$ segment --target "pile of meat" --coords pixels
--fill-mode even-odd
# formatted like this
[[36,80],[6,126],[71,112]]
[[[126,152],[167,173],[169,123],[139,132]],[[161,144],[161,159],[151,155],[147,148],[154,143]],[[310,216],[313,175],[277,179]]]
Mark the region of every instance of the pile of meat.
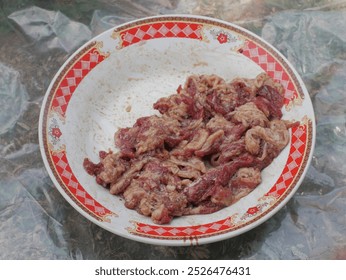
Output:
[[95,176],[97,183],[109,189],[110,193],[124,198],[126,208],[134,209],[139,213],[150,217],[157,224],[168,224],[175,216],[212,213],[232,204],[249,193],[261,183],[261,170],[268,166],[289,142],[289,128],[296,124],[281,119],[282,115],[281,109],[284,103],[284,88],[263,72],[254,79],[238,78],[228,82],[216,75],[188,76],[184,86],[179,86],[175,94],[159,99],[153,106],[161,114],[139,118],[132,127],[119,129],[115,134],[115,144],[118,148],[118,152],[104,151],[99,152],[100,162],[95,164],[86,158],[84,162],[84,168],[91,175]]

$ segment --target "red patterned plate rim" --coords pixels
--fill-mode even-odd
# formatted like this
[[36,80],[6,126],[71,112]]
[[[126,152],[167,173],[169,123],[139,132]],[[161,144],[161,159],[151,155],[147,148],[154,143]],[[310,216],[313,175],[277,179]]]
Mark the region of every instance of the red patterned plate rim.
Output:
[[[274,48],[258,36],[242,28],[227,22],[206,17],[178,15],[145,18],[130,22],[111,29],[99,35],[76,51],[64,64],[53,79],[46,93],[41,110],[39,125],[39,135],[41,154],[47,170],[53,182],[63,196],[74,208],[91,221],[114,233],[127,238],[147,243],[165,245],[185,245],[210,243],[239,235],[257,226],[267,220],[283,207],[293,195],[301,183],[311,160],[315,139],[315,118],[310,98],[300,77],[287,60]],[[220,71],[220,77],[225,72],[232,76],[235,71],[242,71],[234,66],[224,65],[225,58],[232,62],[241,64],[245,74],[251,75],[263,71],[285,86],[285,100],[284,117],[301,121],[299,126],[291,130],[291,141],[284,154],[278,162],[279,169],[269,168],[266,182],[257,194],[252,194],[229,208],[211,216],[183,217],[178,222],[163,226],[153,224],[146,218],[137,215],[121,206],[120,202],[96,186],[91,177],[85,174],[81,167],[81,156],[95,156],[97,149],[109,149],[111,141],[104,139],[115,131],[115,127],[134,120],[139,116],[146,114],[150,103],[144,104],[149,95],[144,99],[140,92],[143,87],[149,91],[161,78],[164,84],[169,84],[162,73],[166,72],[173,73],[175,79],[184,82],[182,76],[196,72]],[[119,104],[127,106],[125,112],[113,115],[121,109]],[[195,48],[202,56],[193,58]],[[112,99],[119,99],[112,103],[112,109],[108,103]],[[128,101],[132,98],[137,98],[141,101]],[[177,68],[183,69],[177,76]],[[114,89],[125,94],[114,93]],[[93,93],[100,90],[100,95]],[[178,86],[172,82],[171,86]]]

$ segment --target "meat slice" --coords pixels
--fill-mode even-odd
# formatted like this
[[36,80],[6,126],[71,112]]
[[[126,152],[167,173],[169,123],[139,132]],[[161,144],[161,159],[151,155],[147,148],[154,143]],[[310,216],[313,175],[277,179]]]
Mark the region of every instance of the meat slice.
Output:
[[233,122],[237,122],[242,123],[243,126],[247,128],[250,127],[257,126],[266,127],[269,121],[266,116],[253,102],[249,102],[245,104],[236,108],[231,114],[229,114]]
[[[284,103],[284,96],[278,95],[277,93],[272,87],[268,86],[262,86],[258,91],[258,97],[262,97],[268,101],[269,102],[265,102],[266,105],[272,118],[280,119],[282,117],[282,113],[281,109]],[[260,100],[265,101],[262,99],[258,99]]]
[[222,142],[222,138],[224,137],[224,131],[221,129],[219,130],[208,136],[208,137],[204,143],[201,148],[195,151],[194,154],[201,158],[207,155],[209,155],[218,151],[219,151],[219,147]]
[[122,128],[117,131],[114,135],[115,145],[119,148],[121,153],[121,157],[132,158],[136,157],[135,156],[136,149],[135,148],[136,141],[139,129],[138,127],[135,127],[131,128]]
[[176,150],[172,151],[172,154],[178,156],[183,156],[188,158],[189,157],[193,155],[197,150],[201,149],[207,140],[209,136],[209,132],[205,129],[204,130],[203,128],[196,131],[192,138],[189,142],[183,143],[183,145],[178,146]]
[[252,166],[254,161],[254,157],[248,154],[243,154],[236,159],[230,162],[212,169],[208,170],[205,174],[193,183],[188,187],[184,189],[184,191],[189,202],[195,205],[211,197],[216,194],[218,188],[227,186],[232,176],[236,173],[239,168],[244,167]]
[[84,159],[83,165],[86,171],[91,175],[96,176],[96,182],[104,187],[109,187],[110,183],[115,181],[124,173],[127,168],[129,168],[130,164],[127,160],[121,158],[119,154],[110,152],[109,153],[103,152],[99,152],[100,162],[96,164],[90,161],[88,158]]
[[258,168],[254,167],[242,167],[244,168],[240,168],[230,182],[230,186],[231,185],[233,189],[240,188],[247,188],[252,190],[253,189],[262,182],[261,176],[261,172]]
[[183,102],[182,100],[182,96],[178,94],[175,94],[168,97],[164,97],[159,99],[155,104],[154,102],[153,108],[159,111],[160,113],[170,117],[173,119],[182,120],[188,117],[188,105]]
[[214,155],[211,159],[211,164],[214,166],[218,166],[226,163],[230,161],[239,156],[245,152],[246,152],[245,147],[245,139],[246,138],[242,137],[240,139],[233,141],[228,141],[228,139],[227,139],[221,144],[220,148],[220,152],[215,154]]
[[185,196],[179,192],[177,187],[180,181],[177,176],[177,175],[170,172],[169,168],[163,164],[158,159],[153,158],[145,164],[137,177],[132,179],[132,181],[123,193],[125,201],[125,206],[131,209],[134,209],[143,215],[150,216],[155,223],[162,224],[168,223],[174,216],[182,215],[182,211],[186,208],[187,201]]
[[254,155],[258,155],[261,150],[261,145],[266,147],[263,153],[266,153],[269,147],[264,145],[269,145],[270,149],[274,150],[276,154],[282,150],[288,143],[289,139],[289,134],[284,121],[278,120],[272,120],[268,128],[264,128],[259,126],[256,126],[248,130],[245,135],[245,143],[247,151]]
[[121,177],[117,180],[113,181],[110,186],[110,193],[113,194],[119,194],[123,192],[130,185],[132,180],[137,176],[137,174],[149,160],[149,158],[145,158],[143,159],[142,159],[132,163],[130,168],[123,173]]
[[163,161],[163,166],[167,167],[173,174],[175,174],[181,178],[195,179],[200,177],[201,175],[205,173],[207,169],[204,162],[199,158],[197,157],[190,157],[189,159],[185,160],[181,160],[173,156],[171,156],[171,158],[164,162]]

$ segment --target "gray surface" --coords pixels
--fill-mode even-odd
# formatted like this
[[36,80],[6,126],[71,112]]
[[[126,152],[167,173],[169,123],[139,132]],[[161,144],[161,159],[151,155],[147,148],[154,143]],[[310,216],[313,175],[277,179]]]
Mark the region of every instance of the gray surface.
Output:
[[[249,0],[233,1],[143,0],[139,1],[113,0],[57,0],[53,1],[33,0],[0,0],[0,216],[0,259],[235,259],[346,259],[346,152],[344,148],[346,141],[346,1],[327,1]],[[302,185],[289,203],[272,218],[257,228],[238,237],[213,244],[191,247],[165,247],[142,244],[116,236],[98,227],[84,218],[67,203],[53,185],[43,165],[38,144],[38,120],[41,103],[46,90],[55,73],[73,51],[91,37],[117,24],[145,16],[172,13],[184,13],[210,16],[223,19],[240,25],[258,34],[279,49],[297,69],[306,84],[313,102],[317,120],[317,139],[312,164]]]

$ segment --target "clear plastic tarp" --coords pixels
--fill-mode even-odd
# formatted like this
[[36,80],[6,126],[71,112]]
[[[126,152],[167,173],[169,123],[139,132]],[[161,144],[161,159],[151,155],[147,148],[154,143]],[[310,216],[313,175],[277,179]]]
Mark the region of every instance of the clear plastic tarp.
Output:
[[[51,1],[29,0],[0,0],[0,249],[0,259],[346,259],[346,82],[346,1],[326,0],[295,1],[281,0],[240,0],[236,1],[178,0],[93,0],[57,0]],[[42,101],[48,86],[56,72],[73,51],[94,36],[116,25],[135,19],[153,15],[178,13],[210,16],[237,24],[259,35],[277,48],[295,67],[305,82],[313,103],[317,121],[317,138],[312,163],[302,184],[288,204],[269,220],[253,230],[234,238],[212,244],[189,247],[166,247],[143,244],[117,236],[97,226],[82,216],[68,204],[54,186],[43,164],[38,144],[38,120]]]

